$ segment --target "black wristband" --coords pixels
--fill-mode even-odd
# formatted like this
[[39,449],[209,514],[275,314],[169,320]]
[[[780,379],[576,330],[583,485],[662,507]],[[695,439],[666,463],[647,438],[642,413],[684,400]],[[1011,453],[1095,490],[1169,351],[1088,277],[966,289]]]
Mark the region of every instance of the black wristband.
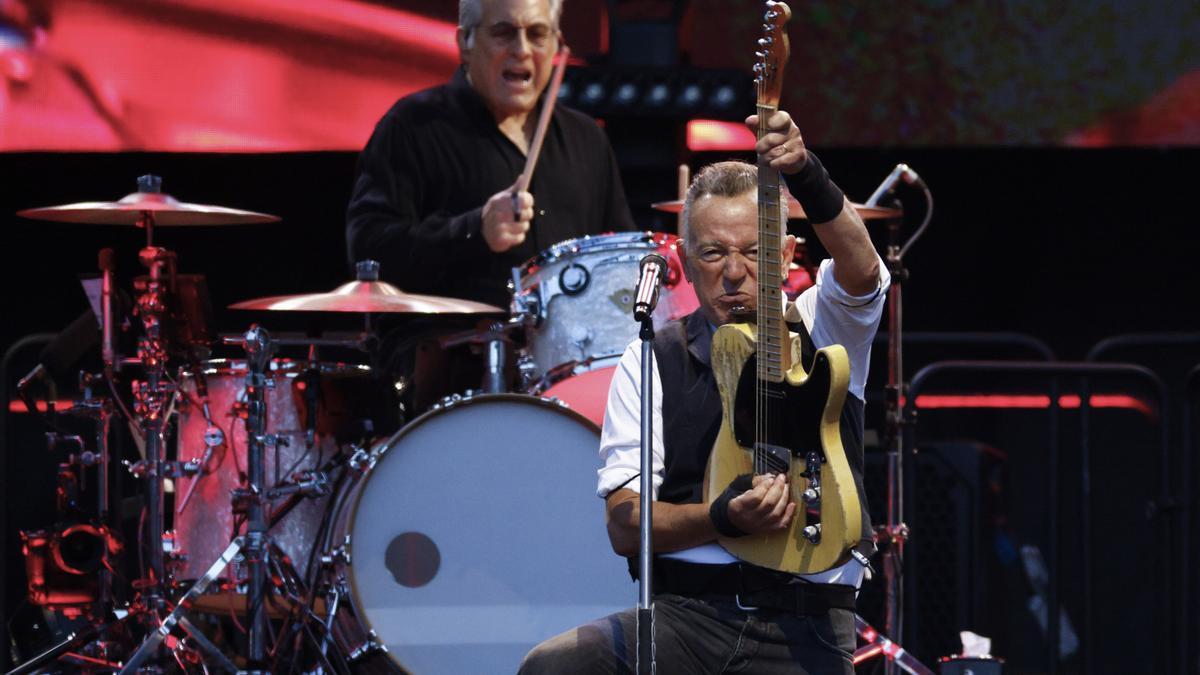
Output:
[[742,474],[735,478],[725,490],[711,503],[709,512],[710,518],[718,532],[722,536],[734,538],[745,536],[749,534],[733,524],[728,515],[729,501],[753,487],[752,476],[748,474]]
[[807,150],[807,161],[803,168],[794,175],[784,175],[788,188],[803,208],[810,222],[819,224],[831,221],[841,212],[844,204],[844,194],[832,180],[818,158],[811,150]]

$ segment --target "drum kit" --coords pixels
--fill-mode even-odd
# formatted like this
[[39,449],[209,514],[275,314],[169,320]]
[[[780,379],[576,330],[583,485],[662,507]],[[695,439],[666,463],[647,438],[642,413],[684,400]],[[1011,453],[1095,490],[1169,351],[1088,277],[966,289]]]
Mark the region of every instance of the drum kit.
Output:
[[[134,284],[135,350],[122,356],[117,333],[124,318],[108,249],[102,256],[101,350],[104,372],[90,376],[76,409],[88,410],[97,430],[95,452],[79,452],[79,472],[95,466],[96,511],[65,528],[23,533],[31,603],[84,620],[83,627],[12,671],[160,672],[168,669],[283,672],[512,672],[530,647],[561,631],[632,604],[624,561],[611,553],[595,491],[596,452],[608,385],[620,355],[635,338],[638,324],[630,319],[639,261],[649,251],[669,260],[655,323],[682,317],[699,306],[675,251],[675,235],[644,232],[618,233],[561,242],[514,270],[509,310],[456,298],[409,294],[379,279],[379,264],[362,260],[355,280],[327,292],[250,299],[229,308],[265,312],[332,312],[362,315],[365,330],[354,338],[279,337],[254,324],[243,334],[212,337],[204,278],[178,273],[176,253],[154,243],[155,228],[269,223],[279,219],[267,214],[179,201],[161,191],[161,178],[143,176],[134,194],[113,202],[89,202],[25,210],[20,216],[50,221],[143,228],[147,241],[137,257],[148,273]],[[480,388],[450,395],[429,406],[405,409],[398,402],[396,376],[371,365],[320,360],[320,351],[334,348],[363,355],[366,364],[378,364],[372,316],[482,318],[482,328],[440,336],[443,349],[469,345],[486,356]],[[142,459],[124,465],[142,484],[136,547],[123,546],[113,504],[109,435],[116,428],[128,428]],[[124,581],[118,560],[128,547],[138,551],[137,579]],[[214,344],[243,350],[241,358],[211,359]],[[797,294],[813,272],[802,260],[792,278]],[[666,202],[659,210],[678,211],[678,202]]]

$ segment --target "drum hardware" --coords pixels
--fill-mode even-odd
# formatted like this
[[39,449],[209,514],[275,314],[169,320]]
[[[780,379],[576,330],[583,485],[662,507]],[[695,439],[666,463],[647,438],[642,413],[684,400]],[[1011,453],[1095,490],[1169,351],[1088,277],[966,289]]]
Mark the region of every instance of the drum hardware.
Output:
[[[310,599],[307,580],[294,570],[290,556],[268,530],[302,502],[327,496],[331,491],[328,476],[340,466],[349,462],[348,453],[337,453],[319,469],[288,472],[285,480],[276,468],[278,484],[268,487],[266,467],[269,450],[289,446],[289,436],[276,432],[268,434],[267,419],[271,404],[266,395],[275,379],[271,369],[281,364],[271,358],[281,345],[308,345],[313,357],[312,340],[275,340],[262,328],[254,325],[244,336],[223,338],[225,344],[240,344],[246,352],[244,418],[246,430],[246,484],[232,491],[234,513],[244,514],[246,528],[186,594],[194,598],[220,576],[228,563],[238,556],[243,560],[246,577],[246,611],[249,627],[247,654],[251,668],[267,668],[267,604],[276,604],[276,597],[284,601],[289,623],[284,626],[296,640],[307,639],[314,645],[314,652],[324,668],[334,670],[325,654],[328,636],[311,631],[311,624],[325,625],[309,605]],[[286,496],[285,502],[272,510],[268,508],[269,501]],[[317,364],[310,364],[301,374],[315,372]],[[317,431],[327,431],[310,422],[304,426]],[[307,392],[316,381],[310,374],[307,387],[302,388]],[[316,421],[318,411],[314,407],[307,417]]]
[[199,399],[201,410],[207,425],[203,437],[205,449],[202,456],[194,460],[198,469],[179,503],[176,508],[176,513],[182,513],[187,507],[201,479],[210,474],[208,467],[214,455],[219,450],[224,451],[226,444],[225,432],[213,421],[207,385],[207,379],[197,359],[193,359],[192,368],[192,373]]
[[481,385],[482,391],[488,393],[502,393],[509,390],[505,374],[508,346],[512,344],[511,333],[524,328],[526,319],[518,317],[504,322],[493,322],[484,330],[470,330],[445,336],[438,339],[439,346],[444,349],[465,344],[478,345],[485,353],[485,370]]
[[170,613],[163,617],[156,629],[150,632],[141,645],[133,652],[120,670],[120,675],[131,675],[138,673],[143,664],[155,655],[177,626],[187,633],[206,654],[212,660],[207,662],[220,666],[225,672],[236,673],[242,672],[213,644],[182,615],[204,593],[212,582],[245,546],[245,537],[239,536],[231,543],[209,569],[185,594]]
[[[164,527],[163,494],[165,479],[198,475],[205,456],[186,461],[166,461],[165,436],[180,390],[166,367],[172,357],[182,353],[191,364],[206,356],[210,313],[203,276],[177,274],[175,253],[154,243],[154,230],[159,226],[214,225],[278,221],[277,216],[181,202],[161,192],[161,178],[146,175],[138,179],[138,191],[116,202],[90,202],[22,211],[20,216],[74,223],[132,225],[146,229],[146,245],[137,256],[149,274],[135,280],[137,296],[133,309],[142,326],[136,357],[126,359],[116,353],[113,276],[114,268],[111,249],[100,252],[100,297],[102,376],[84,376],[85,399],[69,412],[98,420],[97,453],[84,451],[81,438],[62,438],[80,449],[69,457],[69,464],[97,467],[99,473],[98,524],[82,523],[42,538],[41,544],[31,541],[54,566],[51,572],[86,573],[99,584],[99,608],[88,628],[22,667],[36,668],[62,656],[87,660],[87,665],[113,665],[67,652],[90,642],[91,648],[104,649],[94,638],[105,635],[117,624],[108,623],[112,583],[105,559],[120,548],[106,525],[109,509],[107,437],[112,414],[118,410],[129,423],[144,459],[125,465],[144,481],[144,525],[139,532],[140,546],[147,555],[143,578],[132,582],[138,592],[125,614],[153,626],[150,638],[134,653],[140,662],[157,656],[163,642],[153,637],[166,634],[174,623],[190,634],[187,642],[207,651],[206,662],[234,668],[186,619],[157,620],[165,606],[167,558],[182,558]],[[126,407],[116,389],[114,375],[126,364],[139,367],[139,377],[131,382],[132,410]],[[207,406],[202,405],[208,424],[204,440],[211,455],[224,439]],[[107,385],[112,398],[94,398],[90,388],[99,381]],[[177,643],[170,645],[177,657],[185,647]],[[123,673],[135,669],[127,664]]]

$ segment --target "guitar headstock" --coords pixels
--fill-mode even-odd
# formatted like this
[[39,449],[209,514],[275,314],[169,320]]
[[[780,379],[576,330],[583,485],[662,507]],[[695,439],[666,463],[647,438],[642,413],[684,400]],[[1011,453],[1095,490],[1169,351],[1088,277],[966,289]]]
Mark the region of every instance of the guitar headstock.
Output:
[[763,28],[763,37],[758,40],[759,49],[756,53],[757,60],[754,69],[758,95],[759,106],[778,107],[782,88],[783,71],[790,54],[790,47],[786,30],[786,24],[791,16],[791,11],[786,3],[767,0]]

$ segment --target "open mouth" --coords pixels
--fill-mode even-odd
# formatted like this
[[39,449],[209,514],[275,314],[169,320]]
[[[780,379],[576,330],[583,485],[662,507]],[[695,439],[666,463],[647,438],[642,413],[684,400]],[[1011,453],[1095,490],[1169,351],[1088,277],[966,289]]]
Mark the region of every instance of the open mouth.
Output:
[[502,73],[502,77],[506,83],[517,85],[526,85],[530,83],[532,79],[532,70],[515,68],[513,69],[505,69]]

